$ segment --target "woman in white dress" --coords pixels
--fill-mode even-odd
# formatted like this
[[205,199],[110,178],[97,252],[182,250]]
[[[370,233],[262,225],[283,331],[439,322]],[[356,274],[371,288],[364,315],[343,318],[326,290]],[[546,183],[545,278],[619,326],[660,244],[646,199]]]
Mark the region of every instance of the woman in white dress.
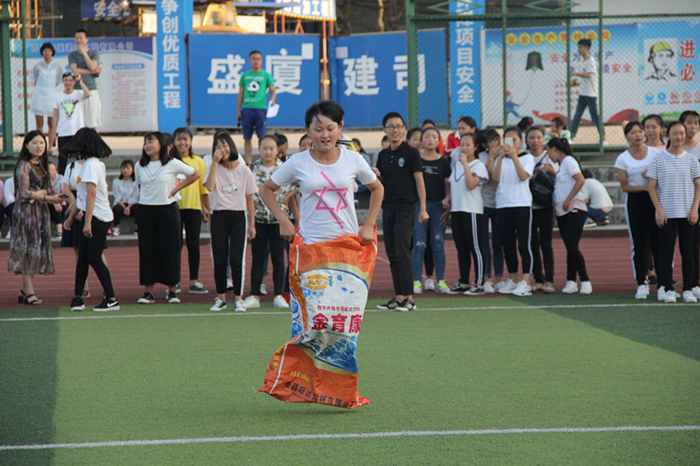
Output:
[[31,105],[31,109],[35,115],[37,130],[43,131],[44,121],[45,116],[48,120],[48,129],[52,128],[53,118],[53,100],[56,93],[56,87],[62,82],[62,70],[60,66],[53,58],[55,51],[53,44],[46,42],[39,48],[44,60],[36,64],[33,69],[30,78],[35,84]]

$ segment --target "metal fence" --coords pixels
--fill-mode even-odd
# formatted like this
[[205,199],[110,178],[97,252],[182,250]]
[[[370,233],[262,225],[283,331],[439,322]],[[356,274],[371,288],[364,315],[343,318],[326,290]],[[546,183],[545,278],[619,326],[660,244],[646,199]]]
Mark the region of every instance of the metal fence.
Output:
[[[576,43],[586,37],[592,41],[590,53],[597,66],[597,126],[588,109],[583,113],[574,143],[585,148],[589,154],[602,153],[604,145],[626,146],[621,123],[655,113],[674,120],[683,111],[700,105],[700,57],[694,45],[700,43],[700,15],[604,16],[600,12],[574,13],[566,6],[536,10],[538,1],[524,7],[517,13],[476,14],[478,5],[456,0],[449,4],[452,12],[437,6],[435,15],[410,15],[407,24],[409,83],[408,103],[410,125],[419,124],[418,115],[449,114],[449,127],[455,128],[457,118],[463,115],[473,116],[481,127],[503,127],[515,124],[523,117],[532,117],[536,125],[549,126],[554,118],[560,118],[571,128],[580,98],[592,94],[581,78],[571,75],[582,71],[583,60]],[[445,82],[432,85],[446,85],[449,90],[448,101],[419,101],[415,77],[419,73],[420,62],[417,51],[444,55]],[[444,44],[427,51],[418,33],[427,30],[444,31]],[[509,11],[505,0],[500,11]],[[599,133],[607,135],[605,144]]]

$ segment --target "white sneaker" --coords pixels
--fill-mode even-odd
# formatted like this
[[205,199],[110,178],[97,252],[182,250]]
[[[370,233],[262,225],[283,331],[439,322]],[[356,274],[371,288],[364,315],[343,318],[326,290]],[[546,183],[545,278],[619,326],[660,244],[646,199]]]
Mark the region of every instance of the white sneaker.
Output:
[[700,299],[700,286],[695,286],[697,287],[692,288],[692,290],[691,290],[693,294],[696,298]]
[[423,294],[423,287],[420,281],[414,281],[414,285],[413,294]]
[[284,298],[283,296],[279,295],[274,298],[273,304],[275,308],[288,308],[289,306],[287,302]]
[[243,301],[243,305],[246,309],[249,308],[260,308],[260,303],[259,299],[255,296],[251,295]]
[[226,291],[233,291],[234,289],[233,283],[231,279],[232,278],[227,278],[226,285],[227,286]]
[[592,285],[590,281],[582,281],[581,284],[580,294],[591,294],[593,290]]
[[664,302],[669,303],[674,303],[676,302],[676,298],[675,294],[677,294],[672,290],[671,290],[667,292],[664,299]]
[[235,312],[246,312],[246,307],[243,300],[241,299],[240,299],[236,301],[235,308]]
[[494,288],[494,292],[500,292],[501,289],[507,285],[507,282],[504,280],[496,282],[493,287]]
[[576,282],[574,281],[567,281],[566,286],[562,289],[562,293],[565,294],[573,294],[577,292],[578,292],[578,287]]
[[484,292],[488,294],[494,293],[495,292],[493,283],[489,280],[485,282],[484,287]]
[[427,291],[435,291],[436,289],[436,285],[433,279],[427,278],[424,283],[424,290]]
[[692,291],[688,290],[689,291],[684,291],[682,296],[685,303],[697,303],[697,299]]
[[645,284],[638,286],[638,289],[636,294],[635,295],[635,299],[647,299],[649,292],[648,286]]
[[665,300],[666,294],[665,288],[662,286],[658,288],[657,297],[658,301],[662,302]]
[[112,230],[112,235],[116,237],[120,235],[120,227],[114,227]]
[[217,297],[214,304],[210,309],[210,311],[216,311],[216,312],[224,310],[227,306],[226,302]]
[[261,295],[267,295],[266,286],[265,282],[264,284],[263,282],[260,287],[260,291]]
[[680,298],[681,296],[681,294],[677,292],[673,291],[672,292],[675,298]]
[[512,293],[518,286],[512,279],[508,279],[507,281],[501,282],[505,284],[499,289],[498,290],[499,293],[508,294]]
[[532,295],[531,290],[531,286],[524,280],[522,280],[512,292],[513,295],[520,296],[530,296]]

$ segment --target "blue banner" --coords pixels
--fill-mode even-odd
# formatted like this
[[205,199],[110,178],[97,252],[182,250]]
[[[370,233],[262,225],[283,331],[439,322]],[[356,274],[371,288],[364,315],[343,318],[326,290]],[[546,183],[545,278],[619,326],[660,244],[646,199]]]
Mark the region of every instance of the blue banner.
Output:
[[[408,80],[406,46],[406,33],[393,33],[361,35],[329,39],[329,65],[331,73],[331,98],[341,104],[346,112],[345,124],[353,127],[380,127],[383,116],[390,111],[397,111],[407,117],[407,92]],[[419,31],[418,50],[418,73],[419,119],[432,118],[437,124],[448,123],[448,93],[444,70],[446,65],[445,34],[443,30]]]
[[158,82],[158,119],[160,131],[171,131],[178,127],[187,125],[188,105],[187,58],[185,38],[192,29],[193,3],[189,1],[163,0],[157,0],[157,5],[158,30],[157,34]]
[[190,34],[189,39],[189,53],[191,108],[191,125],[205,127],[233,127],[237,125],[236,114],[240,77],[243,72],[250,70],[248,60],[250,52],[256,50],[263,54],[263,68],[273,76],[275,89],[277,93],[276,103],[280,105],[278,116],[268,120],[268,126],[279,127],[304,127],[304,111],[311,104],[319,99],[319,37],[314,35],[218,35]]
[[480,67],[480,32],[483,27],[483,22],[466,21],[470,15],[485,13],[485,9],[477,7],[485,0],[470,0],[475,3],[469,3],[465,1],[456,1],[449,3],[450,11],[465,17],[465,21],[450,22],[450,78],[451,100],[451,126],[456,128],[457,120],[460,116],[470,116],[475,119],[478,127],[482,126]]
[[128,2],[126,3],[119,0],[81,0],[81,16],[83,20],[104,20],[106,19],[117,20],[131,17],[131,13]]

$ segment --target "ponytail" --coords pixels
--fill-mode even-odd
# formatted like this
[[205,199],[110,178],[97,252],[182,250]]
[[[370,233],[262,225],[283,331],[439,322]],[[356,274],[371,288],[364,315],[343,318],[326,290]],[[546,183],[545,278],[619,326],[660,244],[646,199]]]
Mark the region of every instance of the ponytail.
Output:
[[563,138],[553,138],[547,142],[547,147],[556,149],[561,152],[562,152],[568,156],[573,156],[573,152],[571,146],[567,140]]

